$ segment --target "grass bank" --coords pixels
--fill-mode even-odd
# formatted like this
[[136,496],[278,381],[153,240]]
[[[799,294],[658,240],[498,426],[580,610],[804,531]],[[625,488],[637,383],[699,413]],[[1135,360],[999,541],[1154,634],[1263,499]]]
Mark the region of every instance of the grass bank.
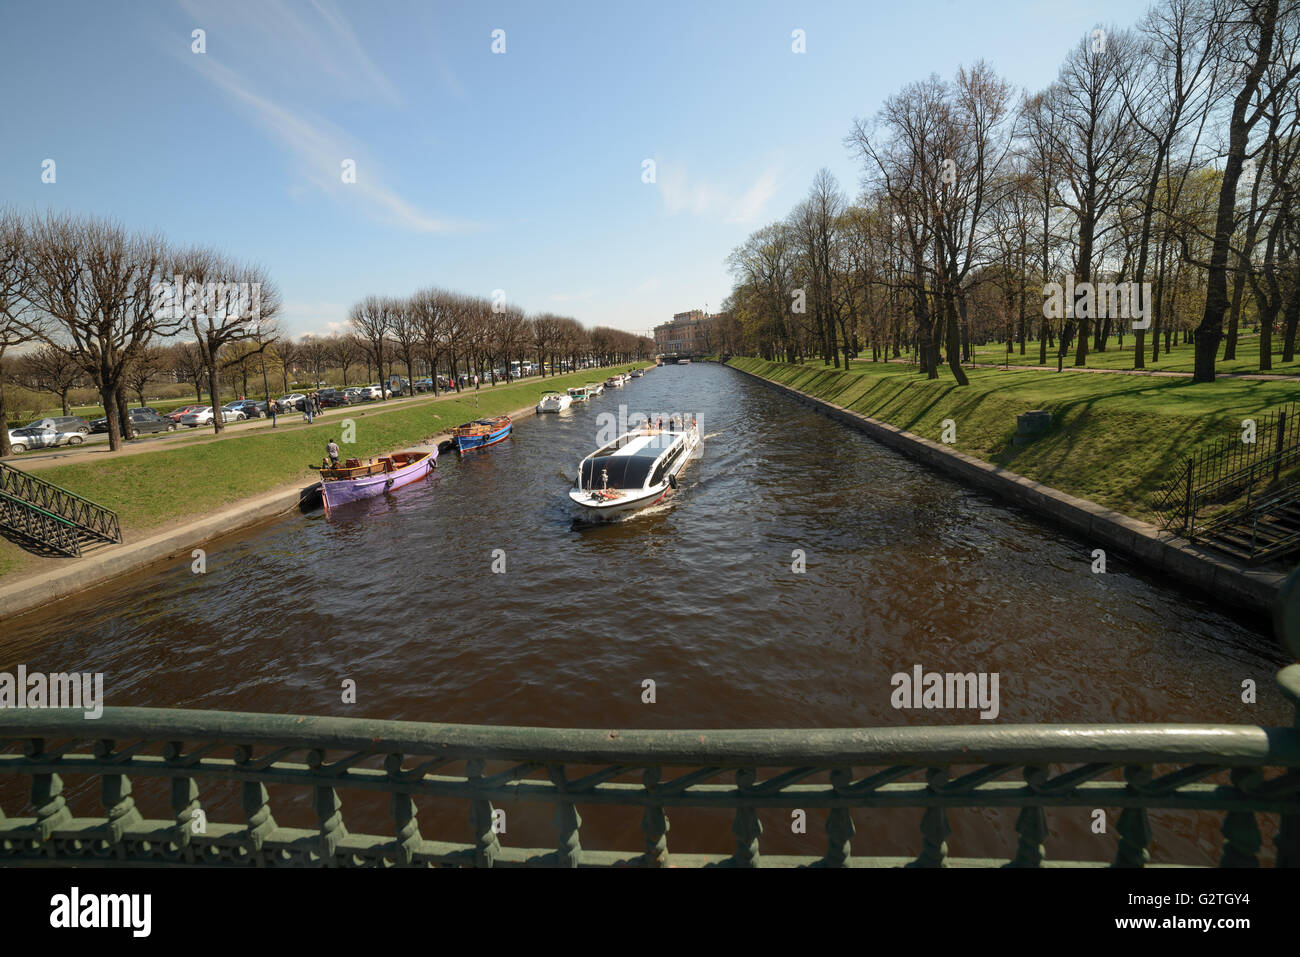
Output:
[[[311,426],[247,432],[201,443],[178,443],[150,452],[41,469],[39,476],[118,512],[125,539],[129,540],[300,480],[305,487],[317,478],[307,466],[321,461],[328,440],[339,440],[343,456],[363,458],[399,449],[436,435],[470,419],[505,413],[535,403],[542,393],[603,379],[615,369],[594,369],[462,394],[458,397],[422,402],[385,412],[381,403],[335,410]],[[0,539],[0,578],[49,569],[65,559],[37,557],[10,541]],[[355,421],[355,443],[342,444],[342,423],[346,418]]]
[[[733,358],[729,364],[939,442],[944,419],[956,423],[956,449],[1137,518],[1154,519],[1154,498],[1186,456],[1212,440],[1241,434],[1241,421],[1300,398],[1300,390],[1294,382],[1227,380],[1202,385],[1183,379],[1104,375],[1068,371],[1057,373],[988,369],[968,370],[970,386],[957,387],[946,370],[939,380],[928,380],[902,365],[875,364],[845,372],[814,365],[771,363],[759,359]],[[1013,445],[1017,415],[1038,408],[1053,413],[1052,430],[1028,445]]]

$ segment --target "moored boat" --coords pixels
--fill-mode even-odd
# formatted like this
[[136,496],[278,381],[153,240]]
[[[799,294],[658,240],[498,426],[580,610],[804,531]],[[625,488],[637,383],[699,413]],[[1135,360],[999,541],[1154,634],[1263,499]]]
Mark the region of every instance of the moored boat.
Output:
[[585,386],[579,387],[570,387],[567,392],[572,402],[582,402],[590,399],[589,389]]
[[638,378],[643,377],[644,373],[643,369],[639,368],[631,370],[630,375],[633,378]]
[[702,442],[697,425],[693,423],[688,427],[680,429],[658,429],[646,427],[625,434],[587,456],[580,463],[576,480],[568,495],[583,518],[594,521],[607,521],[619,519],[663,500],[677,487],[677,477]]
[[320,468],[322,498],[327,512],[335,507],[365,498],[374,497],[425,477],[436,467],[437,448],[427,452],[400,452],[363,462],[357,459],[349,459],[340,467]]
[[544,394],[535,408],[538,413],[549,412],[559,412],[568,408],[574,400],[570,394],[551,391]]
[[585,387],[588,391],[590,397],[598,396],[603,394],[604,388],[603,383],[597,382],[595,383],[588,383]]
[[604,383],[606,387],[622,387],[624,384],[624,377],[618,373],[607,378]]
[[496,444],[509,436],[512,428],[512,421],[509,416],[502,415],[478,420],[458,426],[452,430],[452,441],[454,446],[460,453]]

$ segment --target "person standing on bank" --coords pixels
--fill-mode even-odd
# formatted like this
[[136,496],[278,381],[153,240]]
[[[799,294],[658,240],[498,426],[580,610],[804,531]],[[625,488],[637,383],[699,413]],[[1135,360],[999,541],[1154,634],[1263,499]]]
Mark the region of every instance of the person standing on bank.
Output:
[[267,403],[269,416],[272,420],[272,427],[277,428],[278,401],[269,398]]
[[339,448],[334,439],[331,439],[327,445],[327,454],[329,458],[331,468],[338,468],[340,452]]

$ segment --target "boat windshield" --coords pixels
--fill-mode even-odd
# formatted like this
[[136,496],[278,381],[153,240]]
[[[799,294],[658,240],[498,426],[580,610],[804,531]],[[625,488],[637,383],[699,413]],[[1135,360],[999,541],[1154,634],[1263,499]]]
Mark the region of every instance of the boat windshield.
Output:
[[653,449],[644,454],[599,456],[585,460],[582,465],[581,487],[589,489],[613,488],[618,489],[639,489],[644,487],[646,479],[662,449]]

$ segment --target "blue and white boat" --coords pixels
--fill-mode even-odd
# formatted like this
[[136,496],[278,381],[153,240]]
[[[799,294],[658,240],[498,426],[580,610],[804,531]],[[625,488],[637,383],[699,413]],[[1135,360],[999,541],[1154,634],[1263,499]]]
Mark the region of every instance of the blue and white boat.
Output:
[[478,420],[458,426],[453,430],[452,439],[453,445],[459,453],[490,446],[503,440],[511,434],[512,422],[509,416],[502,415]]

